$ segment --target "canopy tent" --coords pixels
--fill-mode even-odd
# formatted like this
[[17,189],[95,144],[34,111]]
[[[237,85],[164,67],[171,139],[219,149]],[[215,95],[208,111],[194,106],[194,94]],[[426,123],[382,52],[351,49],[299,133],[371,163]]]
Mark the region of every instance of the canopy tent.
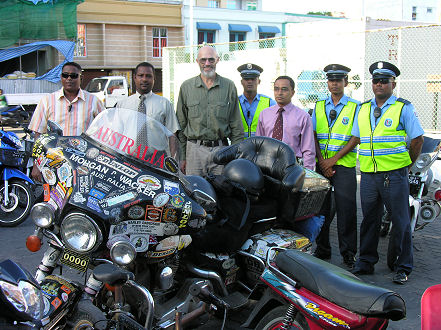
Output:
[[36,51],[39,49],[49,46],[55,47],[58,51],[64,55],[65,59],[62,63],[52,69],[43,75],[35,78],[36,79],[44,79],[55,83],[59,81],[62,67],[64,63],[69,62],[73,60],[73,56],[75,45],[72,41],[57,40],[55,41],[44,41],[36,42],[21,46],[2,50],[0,50],[0,62],[1,62],[17,57]]
[[76,40],[77,36],[77,5],[85,0],[0,0],[0,48],[6,48],[18,43],[21,40],[28,42],[32,40]]

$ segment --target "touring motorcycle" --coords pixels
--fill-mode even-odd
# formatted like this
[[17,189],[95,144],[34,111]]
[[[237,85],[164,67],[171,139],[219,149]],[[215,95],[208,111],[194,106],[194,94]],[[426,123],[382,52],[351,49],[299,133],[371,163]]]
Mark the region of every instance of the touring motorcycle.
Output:
[[[309,263],[296,259],[292,249],[303,252],[309,250],[312,242],[292,230],[297,222],[320,213],[321,206],[330,186],[325,178],[298,165],[291,149],[282,142],[270,138],[254,137],[219,151],[212,160],[225,166],[223,176],[186,176],[179,172],[178,159],[179,147],[175,136],[157,121],[137,112],[125,109],[108,109],[96,118],[85,134],[78,137],[63,137],[57,134],[41,135],[34,145],[33,155],[46,183],[44,202],[36,204],[31,211],[31,216],[36,225],[35,233],[27,238],[28,250],[35,251],[41,248],[43,235],[50,240],[35,277],[39,283],[52,274],[55,268],[63,265],[86,273],[82,299],[90,300],[107,316],[109,328],[152,329],[180,328],[190,325],[201,316],[212,313],[225,319],[227,311],[238,311],[254,300],[266,301],[255,307],[247,322],[247,326],[256,327],[263,316],[278,306],[290,306],[283,322],[289,325],[305,311],[316,319],[324,320],[329,313],[320,306],[328,300],[347,309],[330,324],[387,324],[389,303],[383,303],[385,298],[395,295],[386,289],[379,295],[369,294],[362,308],[354,309],[332,294],[310,285],[306,278],[319,279],[303,270],[298,277],[295,267],[278,261],[284,255],[303,264],[313,273],[312,264],[321,262],[312,257]],[[268,291],[281,291],[274,281],[282,274],[291,293],[285,300],[275,299]],[[358,280],[340,268],[338,277],[342,286]],[[271,280],[265,279],[264,272],[269,269],[277,274]],[[300,286],[312,292],[312,296],[303,296]],[[314,269],[324,271],[328,264],[321,264]],[[369,290],[365,288],[353,291],[358,295]],[[305,307],[306,300],[315,305],[313,309]],[[404,303],[396,308],[403,314]],[[265,293],[268,299],[261,299]]]

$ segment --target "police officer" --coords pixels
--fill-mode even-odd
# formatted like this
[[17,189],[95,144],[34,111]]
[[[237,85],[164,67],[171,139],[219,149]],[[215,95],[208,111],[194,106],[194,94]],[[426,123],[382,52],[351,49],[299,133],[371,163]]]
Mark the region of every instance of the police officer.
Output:
[[237,69],[240,73],[242,78],[241,83],[244,89],[243,94],[239,96],[239,104],[242,121],[244,129],[244,134],[245,138],[252,136],[255,136],[259,115],[262,110],[276,104],[274,100],[267,96],[257,93],[257,88],[260,83],[259,77],[263,70],[260,66],[250,63],[240,65]]
[[[410,225],[408,169],[417,158],[420,153],[423,142],[423,130],[415,112],[413,105],[407,100],[392,95],[393,90],[396,86],[395,78],[400,75],[399,69],[391,63],[381,61],[372,64],[369,68],[372,78],[372,87],[375,97],[361,104],[353,126],[352,135],[360,138],[359,156],[361,175],[360,187],[363,218],[360,229],[360,255],[352,272],[357,275],[374,273],[374,266],[378,261],[377,249],[379,238],[381,215],[383,208],[383,202],[390,215],[394,230],[390,239],[396,248],[395,274],[392,281],[399,284],[404,284],[413,267],[412,235]],[[410,141],[410,148],[406,149],[406,136]]]
[[[344,89],[348,84],[348,73],[352,69],[339,64],[331,64],[324,67],[327,77],[327,84],[331,95],[327,98],[316,103],[312,116],[318,164],[319,170],[329,179],[334,187],[334,195],[336,207],[339,248],[344,264],[350,268],[354,266],[357,249],[357,238],[356,173],[355,169],[356,163],[356,152],[354,148],[357,144],[357,139],[351,135],[353,123],[359,102],[350,98],[344,94]],[[332,219],[329,213],[331,200],[329,195],[326,202],[325,222],[317,239],[317,248],[314,253],[316,257],[328,260],[331,256],[331,248],[329,240],[329,229]]]

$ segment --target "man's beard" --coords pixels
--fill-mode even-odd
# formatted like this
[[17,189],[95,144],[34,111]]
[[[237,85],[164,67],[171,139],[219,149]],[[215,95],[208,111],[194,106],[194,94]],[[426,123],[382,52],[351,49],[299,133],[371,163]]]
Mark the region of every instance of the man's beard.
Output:
[[204,77],[209,78],[214,78],[216,74],[215,70],[214,69],[210,71],[207,72],[202,69],[201,68],[201,73]]

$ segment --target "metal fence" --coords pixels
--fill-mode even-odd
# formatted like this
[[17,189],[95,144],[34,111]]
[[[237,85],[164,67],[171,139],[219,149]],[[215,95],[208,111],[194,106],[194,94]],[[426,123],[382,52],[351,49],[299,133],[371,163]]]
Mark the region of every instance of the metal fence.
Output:
[[[353,25],[343,26],[338,29],[328,28],[311,29],[312,24],[301,27],[299,23],[287,37],[233,43],[213,44],[221,58],[216,71],[221,75],[234,81],[240,94],[242,93],[241,78],[237,70],[238,66],[245,63],[255,63],[264,68],[258,92],[273,97],[273,82],[280,75],[289,75],[295,80],[296,88],[293,103],[305,109],[313,108],[315,102],[328,95],[326,80],[322,70],[327,64],[334,63],[343,64],[353,69],[349,75],[349,85],[346,89],[346,94],[360,101],[364,101],[373,97],[372,86],[368,69],[371,63],[382,60],[394,63],[401,71],[394,93],[398,96],[410,100],[414,106],[425,130],[441,130],[441,100],[439,96],[441,89],[441,25],[402,27],[368,31]],[[180,86],[187,79],[198,74],[199,67],[195,62],[198,46],[165,48],[163,60],[163,95],[176,105]]]

